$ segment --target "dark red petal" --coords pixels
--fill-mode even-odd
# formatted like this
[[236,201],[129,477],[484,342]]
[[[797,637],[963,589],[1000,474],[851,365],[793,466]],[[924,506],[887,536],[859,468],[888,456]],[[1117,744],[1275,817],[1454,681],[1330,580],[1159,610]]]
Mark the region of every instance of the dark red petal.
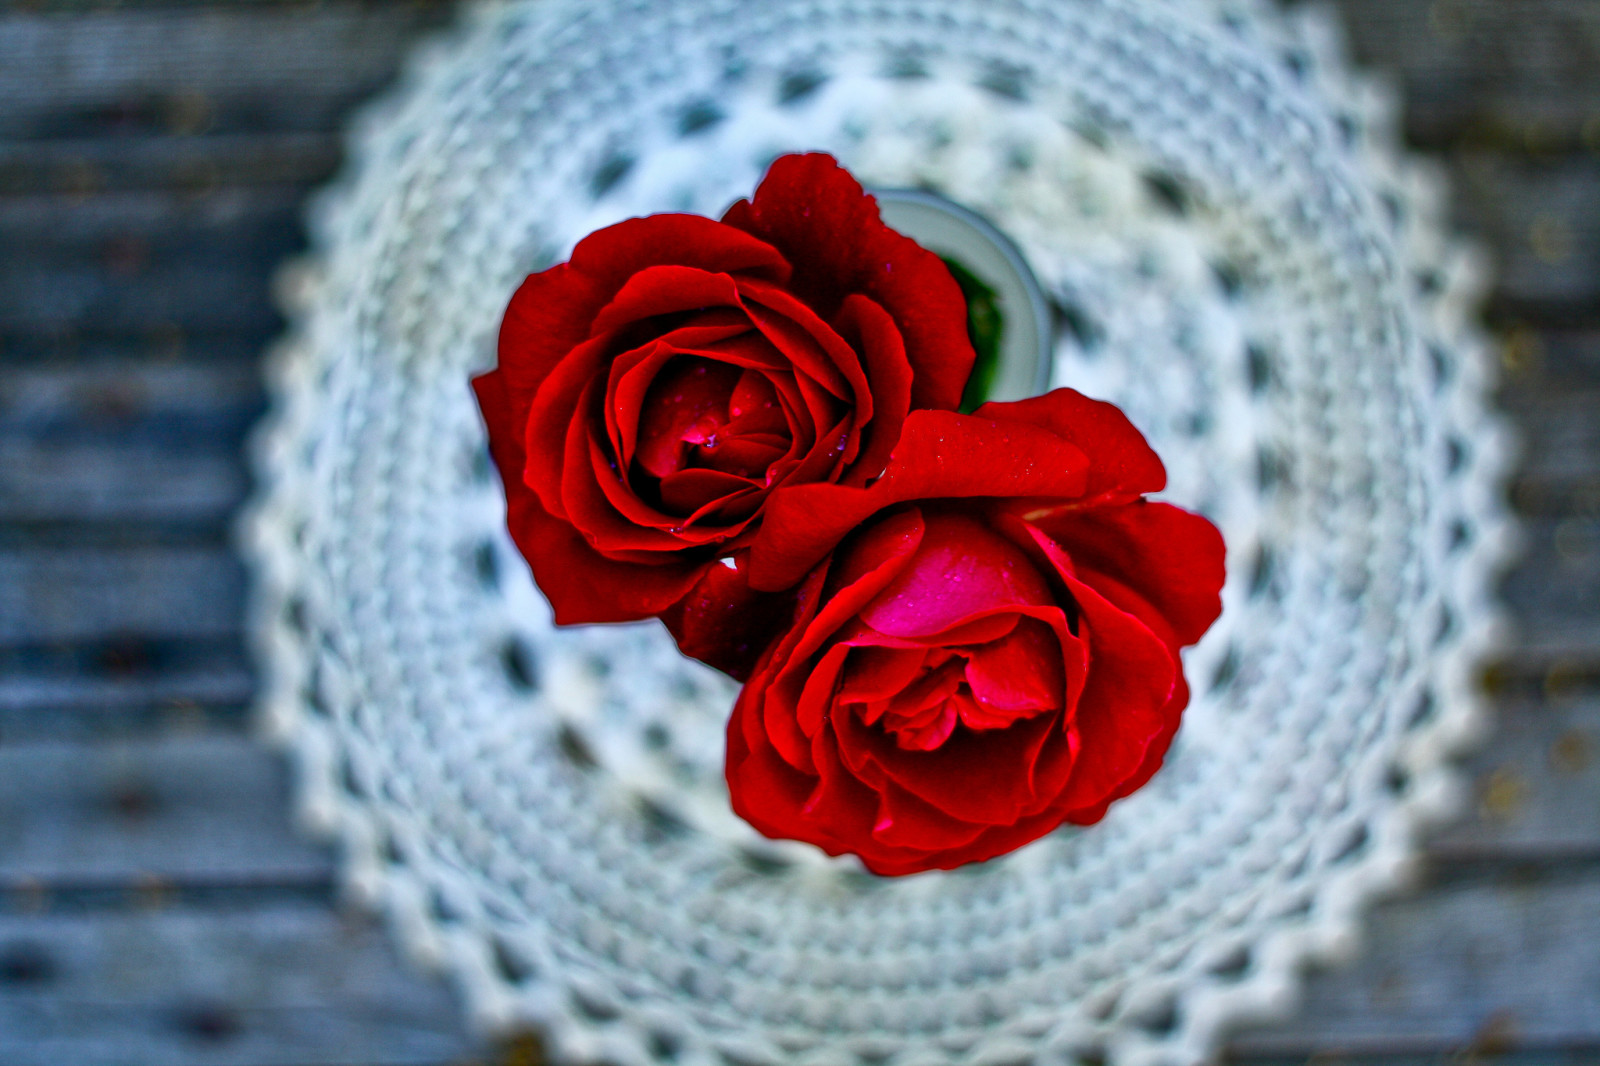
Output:
[[927,656],[926,648],[902,648],[875,646],[856,646],[851,649],[847,672],[837,694],[840,702],[860,702],[889,699],[913,681],[921,671]]
[[663,511],[682,517],[678,520],[687,526],[712,517],[703,513],[736,495],[759,487],[748,478],[712,469],[692,467],[672,473],[660,481],[660,493]]
[[528,486],[538,493],[547,511],[558,517],[568,517],[563,497],[563,478],[568,459],[566,452],[572,426],[589,416],[583,406],[583,399],[590,386],[602,373],[607,359],[606,344],[603,339],[587,341],[575,348],[544,380],[527,411],[521,442],[530,460],[523,476]]
[[1202,517],[1167,504],[1142,501],[1120,507],[1064,513],[1038,521],[1039,528],[1065,547],[1089,585],[1096,585],[1095,572],[1129,586],[1154,608],[1172,629],[1179,646],[1196,643],[1221,612],[1220,592],[1225,576],[1225,547],[1217,527]]
[[682,597],[697,580],[698,564],[641,565],[610,560],[596,553],[569,523],[547,514],[537,497],[517,476],[524,459],[518,435],[508,426],[509,406],[500,372],[492,372],[474,380],[473,385],[489,431],[491,453],[501,473],[507,500],[507,526],[515,543],[533,571],[536,582],[552,606],[556,622],[563,625],[636,620],[657,615]]
[[577,244],[569,261],[571,267],[593,281],[609,297],[639,271],[655,265],[672,264],[720,273],[745,274],[781,284],[789,277],[789,265],[777,249],[739,229],[701,216],[682,214],[659,214],[622,221],[591,233]]
[[646,268],[631,276],[609,302],[595,315],[591,329],[592,335],[618,329],[643,319],[686,311],[698,311],[740,304],[734,280],[725,274],[680,265],[660,265]]
[[907,358],[914,371],[912,407],[953,409],[958,405],[975,357],[967,333],[966,299],[940,258],[882,223],[876,200],[830,156],[818,153],[783,157],[775,161],[750,201],[737,202],[723,220],[774,244],[796,268],[788,287],[828,320],[850,293],[863,293],[884,307],[904,335]]
[[[1065,675],[1061,645],[1049,627],[1031,619],[1024,619],[1005,637],[971,650],[965,670],[965,677],[981,707],[990,713],[985,716],[987,727],[1007,724],[1018,716],[1049,710],[1061,710],[1065,704]],[[975,721],[966,721],[970,728],[986,727]]]
[[1066,583],[1080,610],[1079,632],[1089,649],[1088,677],[1072,728],[1080,739],[1079,753],[1059,802],[1061,809],[1071,811],[1100,804],[1139,770],[1152,744],[1169,729],[1169,717],[1165,712],[1179,674],[1173,655],[1147,627],[1080,582],[1068,576]]
[[787,425],[777,392],[769,375],[753,369],[745,369],[729,399],[730,426],[737,424],[739,433],[767,432],[787,435]]
[[[707,418],[718,427],[725,421],[729,395],[739,379],[740,370],[727,364],[689,356],[680,356],[660,368],[645,394],[641,409],[619,408],[619,419],[632,412],[638,420],[638,440],[636,462],[658,479],[684,469],[686,455],[696,435],[696,424]],[[680,513],[691,511],[701,504],[686,507],[670,504],[667,509]],[[619,390],[617,401],[620,405],[624,398]]]
[[865,416],[870,417],[873,398],[857,353],[839,334],[810,308],[782,289],[757,282],[740,281],[739,290],[751,319],[776,348],[786,356],[798,372],[809,376],[838,399],[863,407]]
[[934,856],[966,846],[983,834],[988,826],[955,818],[889,781],[878,794],[879,802],[873,817],[871,842],[861,853],[871,869],[878,870],[881,863],[916,859],[918,869],[931,868],[925,864]]
[[883,478],[864,489],[828,484],[783,486],[769,498],[761,530],[752,546],[751,581],[755,587],[778,591],[795,583],[851,531],[880,509],[908,500],[974,497],[1044,496],[1076,497],[1085,485],[1087,461],[1081,449],[1054,433],[1028,424],[998,421],[940,411],[914,411],[908,416]]
[[974,416],[1023,422],[1043,428],[1078,446],[1088,457],[1088,479],[1076,506],[1097,506],[1110,502],[1128,502],[1143,494],[1159,491],[1167,484],[1164,467],[1141,433],[1115,405],[1086,397],[1074,390],[1062,388],[1037,397],[1016,401],[987,403],[978,408]]
[[982,824],[1007,824],[1024,814],[1034,799],[1029,789],[1030,768],[1047,742],[1066,743],[1053,716],[1042,716],[1021,720],[1008,728],[978,732],[960,730],[935,751],[909,751],[901,749],[892,738],[846,714],[837,714],[830,720],[838,736],[840,757],[859,778],[869,781],[878,774],[955,819]]
[[853,465],[839,483],[852,486],[861,486],[882,474],[893,449],[898,442],[904,421],[910,409],[912,376],[900,331],[882,307],[864,295],[847,296],[833,323],[838,332],[859,354],[875,401],[870,419],[859,408],[855,414],[861,442],[859,454],[846,460]]
[[564,263],[527,277],[514,293],[505,311],[498,338],[498,369],[504,374],[509,406],[515,414],[525,415],[533,396],[554,368],[588,337],[593,316],[610,296],[609,290]]
[[751,589],[745,579],[742,554],[706,567],[694,587],[661,617],[683,653],[743,681],[747,679],[757,659],[794,613],[794,595],[759,593]]
[[[612,558],[639,562],[661,552],[676,552],[688,546],[721,542],[729,535],[725,530],[689,528],[682,516],[666,514],[639,498],[612,458],[608,444],[595,436],[588,419],[575,419],[569,424],[562,478],[562,499],[568,518],[596,550]],[[595,404],[594,395],[600,391],[600,382],[593,382],[581,408],[587,411]]]

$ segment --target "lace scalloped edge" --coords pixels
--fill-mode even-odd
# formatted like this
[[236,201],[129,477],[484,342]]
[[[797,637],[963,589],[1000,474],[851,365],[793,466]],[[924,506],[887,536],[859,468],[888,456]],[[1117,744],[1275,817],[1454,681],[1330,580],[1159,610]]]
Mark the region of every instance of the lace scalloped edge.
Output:
[[[1408,153],[1398,135],[1399,93],[1376,76],[1351,68],[1335,11],[1317,5],[1276,12],[1263,0],[1208,0],[1216,10],[1244,16],[1273,46],[1311,58],[1311,87],[1320,99],[1357,117],[1369,132],[1349,148],[1355,168],[1404,192],[1410,211],[1398,244],[1404,262],[1441,267],[1444,283],[1429,299],[1438,322],[1463,353],[1462,370],[1450,387],[1453,420],[1474,442],[1467,480],[1475,490],[1475,540],[1455,570],[1450,595],[1463,620],[1453,645],[1435,655],[1431,676],[1440,713],[1410,734],[1396,760],[1413,782],[1405,795],[1385,798],[1364,826],[1372,847],[1321,883],[1306,915],[1262,935],[1249,947],[1252,963],[1245,974],[1150,991],[1172,1005],[1175,1025],[1161,1036],[1129,1031],[1103,1037],[1104,1054],[1118,1066],[1158,1066],[1211,1060],[1230,1031],[1285,1020],[1297,1008],[1305,969],[1348,961],[1360,947],[1362,915],[1374,903],[1412,883],[1424,834],[1461,814],[1469,794],[1456,760],[1486,736],[1493,718],[1477,674],[1487,653],[1507,638],[1508,622],[1493,593],[1494,579],[1520,543],[1516,525],[1499,500],[1519,445],[1509,425],[1488,407],[1495,370],[1488,339],[1473,320],[1491,276],[1487,257],[1449,229],[1447,185],[1438,165]],[[487,1037],[502,1038],[537,1029],[554,1061],[651,1061],[643,1019],[619,1019],[601,1031],[561,1008],[561,989],[521,986],[502,971],[487,931],[441,919],[429,909],[430,877],[400,856],[383,853],[381,818],[342,785],[337,743],[329,728],[306,713],[300,693],[310,654],[282,619],[294,594],[294,534],[284,512],[293,490],[296,394],[310,385],[302,329],[322,283],[322,267],[336,243],[341,212],[378,154],[386,125],[446,66],[453,45],[503,8],[501,3],[484,0],[463,10],[457,26],[433,34],[414,49],[393,89],[355,114],[346,131],[350,160],[337,180],[314,196],[307,213],[312,251],[281,266],[273,287],[291,328],[268,352],[265,374],[272,405],[248,444],[260,490],[237,519],[236,539],[253,572],[247,631],[261,674],[256,723],[264,740],[288,753],[296,773],[295,816],[304,829],[339,845],[341,890],[350,901],[385,913],[402,948],[416,964],[454,979],[473,1027]],[[1071,1061],[1072,1054],[1009,1046],[974,1048],[967,1061],[1019,1052],[1035,1061]],[[685,1048],[678,1062],[720,1062],[710,1048]]]

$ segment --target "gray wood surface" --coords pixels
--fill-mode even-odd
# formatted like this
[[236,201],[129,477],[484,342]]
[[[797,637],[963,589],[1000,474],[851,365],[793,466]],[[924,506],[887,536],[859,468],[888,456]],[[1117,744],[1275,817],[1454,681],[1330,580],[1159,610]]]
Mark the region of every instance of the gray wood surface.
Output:
[[[262,404],[258,353],[282,326],[267,291],[274,265],[304,247],[303,200],[339,166],[341,124],[395,75],[409,46],[451,16],[449,4],[272,0],[167,0],[142,4],[44,0],[0,8],[0,1065],[288,1066],[536,1061],[531,1046],[489,1047],[470,1035],[451,989],[396,957],[381,927],[340,908],[331,853],[290,826],[287,767],[247,735],[253,676],[242,645],[243,572],[230,547],[229,524],[249,485],[240,447]],[[1339,0],[1356,53],[1406,91],[1406,135],[1444,164],[1454,184],[1456,221],[1483,241],[1500,269],[1487,311],[1503,353],[1502,403],[1525,442],[1509,497],[1527,522],[1525,551],[1502,585],[1518,634],[1483,677],[1501,712],[1496,736],[1467,762],[1476,810],[1432,840],[1417,891],[1376,908],[1355,965],[1312,975],[1297,1019],[1235,1036],[1227,1057],[1261,1066],[1316,1057],[1403,1063],[1500,1058],[1524,1064],[1600,1062],[1600,296],[1600,0]]]

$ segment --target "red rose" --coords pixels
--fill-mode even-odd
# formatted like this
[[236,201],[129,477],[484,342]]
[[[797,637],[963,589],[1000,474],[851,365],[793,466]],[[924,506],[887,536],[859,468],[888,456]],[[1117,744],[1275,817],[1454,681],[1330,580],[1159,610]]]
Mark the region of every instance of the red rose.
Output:
[[827,155],[779,158],[750,201],[736,203],[720,222],[686,214],[626,220],[585,237],[568,262],[527,278],[510,302],[500,332],[498,369],[473,381],[508,497],[508,526],[561,624],[620,621],[663,615],[685,651],[739,674],[760,647],[752,638],[751,617],[777,616],[746,589],[740,554],[754,535],[772,490],[807,483],[864,484],[883,470],[909,410],[956,407],[973,360],[962,293],[939,258],[881,224],[875,200]]
[[806,840],[833,854],[852,852],[879,874],[903,874],[983,860],[1019,847],[1065,823],[1088,824],[1151,777],[1167,751],[1188,698],[1177,649],[1198,640],[1220,611],[1224,545],[1215,528],[1200,516],[1140,498],[1165,484],[1161,462],[1116,408],[1061,390],[1032,400],[986,405],[972,416],[914,412],[884,476],[868,488],[812,485],[776,492],[749,559],[753,584],[775,589],[803,578],[794,625],[766,651],[741,694],[729,723],[726,770],[735,811],[768,836]]

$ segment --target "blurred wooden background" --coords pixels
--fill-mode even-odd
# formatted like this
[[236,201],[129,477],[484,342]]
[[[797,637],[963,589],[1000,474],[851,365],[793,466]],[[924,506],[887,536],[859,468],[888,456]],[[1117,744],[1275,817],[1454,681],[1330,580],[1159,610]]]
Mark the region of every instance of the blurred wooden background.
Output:
[[[340,165],[340,128],[352,108],[386,86],[416,36],[450,21],[448,4],[181,0],[121,4],[47,0],[0,8],[0,1064],[7,1066],[314,1066],[536,1062],[535,1046],[486,1047],[468,1035],[450,988],[404,965],[375,921],[340,906],[333,885],[334,856],[290,830],[284,767],[248,736],[252,675],[240,640],[244,574],[229,545],[230,519],[249,489],[241,442],[262,408],[258,354],[282,326],[268,295],[274,265],[303,246],[303,200]],[[1409,141],[1449,165],[1459,224],[1485,241],[1501,271],[1487,314],[1504,359],[1502,402],[1527,441],[1510,497],[1527,524],[1527,551],[1502,586],[1521,631],[1514,646],[1484,673],[1502,713],[1498,736],[1474,762],[1477,814],[1433,843],[1422,890],[1372,914],[1368,950],[1353,968],[1314,975],[1296,1022],[1239,1034],[1227,1054],[1236,1063],[1361,1059],[1386,1063],[1498,1059],[1521,1064],[1600,1062],[1600,0],[1344,0],[1338,5],[1359,59],[1404,84]]]

